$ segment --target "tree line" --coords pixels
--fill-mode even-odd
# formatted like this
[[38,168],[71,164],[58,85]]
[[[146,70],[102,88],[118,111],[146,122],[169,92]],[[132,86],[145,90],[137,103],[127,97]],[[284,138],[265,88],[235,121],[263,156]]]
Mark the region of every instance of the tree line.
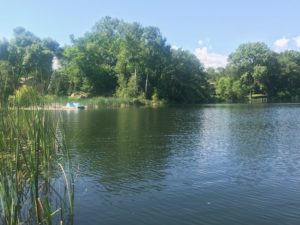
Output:
[[261,42],[254,43],[249,43],[240,45],[235,52],[230,55],[228,59],[228,65],[224,68],[208,68],[207,72],[210,79],[214,84],[215,88],[214,94],[216,99],[220,101],[242,101],[253,96],[264,96],[272,100],[298,100],[300,96],[300,52],[291,50],[278,53],[273,51],[265,44]]
[[[240,45],[236,51],[229,56],[228,65],[224,68],[215,69],[211,68],[205,69],[199,60],[191,52],[180,49],[173,49],[157,27],[148,26],[144,27],[137,23],[129,23],[115,18],[105,17],[95,24],[91,30],[81,37],[76,38],[71,36],[71,44],[63,47],[51,38],[42,39],[21,27],[15,29],[11,40],[0,40],[0,95],[2,103],[25,83],[29,83],[39,92],[52,95],[65,96],[75,92],[83,92],[90,96],[114,96],[124,98],[164,99],[168,102],[181,103],[200,103],[218,101],[244,101],[245,97],[260,94],[273,98],[290,98],[300,96],[300,53],[295,51],[288,51],[281,53],[274,53],[265,43],[249,43]],[[58,68],[53,69],[53,58],[60,63]]]
[[[6,98],[18,88],[21,79],[30,79],[39,90],[47,94],[62,95],[68,95],[74,92],[82,91],[90,96],[114,96],[126,98],[142,97],[150,100],[153,96],[171,102],[204,102],[210,97],[208,92],[209,86],[204,69],[194,54],[187,51],[172,49],[157,27],[143,27],[137,23],[127,23],[121,20],[105,17],[95,24],[91,31],[78,38],[71,37],[71,45],[62,47],[55,41],[51,39],[41,39],[23,28],[15,28],[13,37],[10,41],[4,40],[0,42],[0,62],[2,98]],[[52,61],[54,57],[60,61],[60,67],[57,71],[52,69]]]

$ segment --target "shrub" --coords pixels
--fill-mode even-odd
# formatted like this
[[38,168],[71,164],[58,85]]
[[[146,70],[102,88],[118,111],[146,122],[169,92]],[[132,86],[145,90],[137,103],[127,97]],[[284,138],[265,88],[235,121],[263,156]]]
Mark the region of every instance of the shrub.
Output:
[[15,105],[15,104],[20,107],[28,107],[33,105],[34,104],[40,104],[42,101],[41,95],[40,97],[38,93],[33,87],[24,85],[16,91],[14,96],[9,98],[10,102],[10,104]]

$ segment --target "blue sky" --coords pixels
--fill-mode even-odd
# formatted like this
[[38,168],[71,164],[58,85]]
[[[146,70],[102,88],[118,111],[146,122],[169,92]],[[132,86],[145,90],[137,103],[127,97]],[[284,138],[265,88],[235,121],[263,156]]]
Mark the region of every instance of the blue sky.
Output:
[[232,52],[242,43],[254,41],[262,41],[268,44],[270,48],[279,51],[290,49],[300,50],[300,0],[294,0],[177,0],[51,0],[0,0],[0,37],[10,38],[14,27],[22,26],[41,37],[51,37],[61,43],[69,43],[69,35],[73,34],[77,37],[90,30],[94,23],[105,16],[117,17],[129,22],[138,22],[145,26],[150,25],[159,27],[164,35],[172,46],[190,50],[196,54],[204,64],[215,66],[225,64],[226,56]]

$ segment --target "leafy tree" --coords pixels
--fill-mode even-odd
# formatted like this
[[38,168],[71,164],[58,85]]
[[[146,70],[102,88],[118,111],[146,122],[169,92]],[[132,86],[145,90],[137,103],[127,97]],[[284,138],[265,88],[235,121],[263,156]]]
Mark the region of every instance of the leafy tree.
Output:
[[286,51],[284,52],[279,54],[278,57],[278,61],[280,65],[280,70],[278,86],[278,93],[283,97],[300,96],[300,52],[292,51]]
[[241,83],[239,80],[235,80],[231,77],[227,76],[223,76],[218,79],[215,88],[215,90],[218,100],[225,101],[235,102],[236,101],[241,101],[245,95],[245,93],[241,85]]
[[120,75],[118,79],[118,87],[116,93],[116,94],[118,97],[127,98],[133,98],[138,96],[139,92],[138,93],[137,80],[137,76],[134,75],[129,78],[127,82],[127,80],[124,75]]
[[73,46],[67,47],[64,52],[64,56],[63,63],[65,67],[63,72],[69,75],[71,83],[71,87],[73,91],[81,90],[89,93],[93,95],[111,95],[115,90],[117,79],[114,69],[116,62],[116,46],[114,32],[115,27],[116,25],[114,20],[113,24],[108,18],[104,18],[103,21],[96,24],[91,33],[87,33],[84,37],[80,38],[74,40]]
[[218,78],[226,75],[226,71],[225,68],[221,67],[215,68],[210,67],[206,69],[207,77],[208,79],[212,81],[216,81]]
[[275,84],[277,76],[276,72],[278,72],[278,65],[277,61],[276,54],[269,49],[266,44],[259,42],[254,43],[249,43],[240,45],[236,51],[229,56],[229,66],[234,68],[236,73],[235,75],[240,81],[245,90],[249,91],[250,93],[254,92],[267,93],[270,97],[274,95],[276,88]]
[[9,56],[9,42],[7,40],[3,39],[2,42],[0,39],[0,60],[7,60]]
[[47,90],[49,94],[60,96],[64,96],[69,94],[69,81],[68,76],[58,71],[54,71],[52,75],[49,83],[48,90]]
[[209,98],[208,93],[208,85],[205,72],[201,64],[194,54],[192,54],[187,51],[185,51],[178,49],[180,50],[172,50],[172,63],[170,69],[166,74],[163,79],[162,85],[158,90],[160,97],[161,97],[172,102],[204,102]]
[[1,108],[1,103],[5,103],[7,100],[9,95],[13,94],[14,91],[17,86],[18,82],[17,76],[16,78],[13,74],[13,73],[12,69],[10,65],[7,61],[0,60],[0,106]]
[[51,39],[46,39],[42,40],[30,32],[21,27],[19,27],[14,29],[14,34],[13,38],[9,42],[5,40],[0,42],[0,60],[4,61],[6,66],[9,70],[12,78],[9,80],[14,80],[14,85],[9,88],[15,90],[13,89],[17,88],[16,80],[21,80],[21,78],[32,78],[32,85],[34,85],[42,92],[44,92],[49,83],[50,77],[52,73],[52,63],[53,57],[61,51],[58,43]]

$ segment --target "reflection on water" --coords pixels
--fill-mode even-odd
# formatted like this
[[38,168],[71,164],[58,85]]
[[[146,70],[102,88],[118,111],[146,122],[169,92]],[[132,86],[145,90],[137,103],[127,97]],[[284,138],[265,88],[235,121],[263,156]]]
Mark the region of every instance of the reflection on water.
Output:
[[215,105],[151,109],[141,108],[95,110],[65,113],[64,117],[69,143],[74,160],[79,164],[80,172],[76,183],[75,216],[76,224],[249,224],[299,224],[300,218],[300,138],[300,105],[291,105],[270,104],[266,105]]

